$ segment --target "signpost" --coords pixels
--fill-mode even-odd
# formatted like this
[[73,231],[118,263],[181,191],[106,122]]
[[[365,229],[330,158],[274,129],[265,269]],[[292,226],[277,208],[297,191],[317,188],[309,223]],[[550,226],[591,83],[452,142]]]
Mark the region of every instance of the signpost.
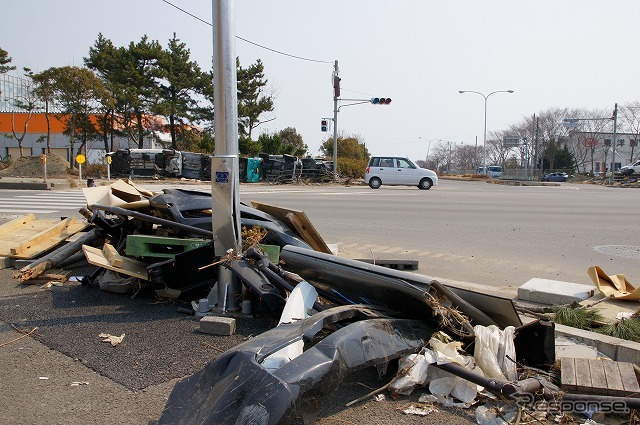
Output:
[[82,165],[85,161],[86,159],[84,155],[80,154],[78,154],[75,159],[76,161],[79,165],[79,179],[81,182],[82,178]]
[[107,155],[106,157],[107,167],[107,175],[109,182],[110,180],[110,167],[112,160],[111,155]]
[[45,154],[41,154],[40,157],[43,165],[44,177],[44,182],[46,185],[47,181],[47,168],[46,163],[47,159]]

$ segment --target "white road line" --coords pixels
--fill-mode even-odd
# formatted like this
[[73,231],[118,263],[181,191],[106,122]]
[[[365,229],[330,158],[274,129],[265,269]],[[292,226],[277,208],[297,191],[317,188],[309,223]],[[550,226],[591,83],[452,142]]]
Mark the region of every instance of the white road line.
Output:
[[25,207],[38,208],[49,208],[53,207],[64,208],[74,208],[82,206],[86,206],[86,204],[56,203],[52,203],[48,202],[39,204],[27,203],[14,202],[4,203],[7,201],[0,200],[0,207],[11,208]]
[[38,210],[36,211],[32,209],[27,210],[21,209],[4,209],[0,208],[0,213],[44,213],[53,213],[60,212],[57,210]]

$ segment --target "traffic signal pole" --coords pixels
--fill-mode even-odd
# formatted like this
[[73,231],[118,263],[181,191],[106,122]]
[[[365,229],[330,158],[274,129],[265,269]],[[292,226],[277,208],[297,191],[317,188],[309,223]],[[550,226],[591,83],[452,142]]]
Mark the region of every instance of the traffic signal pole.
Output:
[[[334,179],[337,179],[338,175],[338,159],[337,152],[338,154],[337,137],[338,129],[337,118],[340,107],[345,106],[349,106],[366,103],[377,105],[387,105],[391,103],[391,98],[380,97],[376,97],[369,99],[340,99],[340,83],[338,61],[336,60],[334,64],[334,69],[332,78],[334,107],[333,114],[333,169]],[[338,103],[339,101],[354,101],[355,103],[341,105],[339,108]],[[325,131],[324,118],[321,122],[321,126],[322,131]]]

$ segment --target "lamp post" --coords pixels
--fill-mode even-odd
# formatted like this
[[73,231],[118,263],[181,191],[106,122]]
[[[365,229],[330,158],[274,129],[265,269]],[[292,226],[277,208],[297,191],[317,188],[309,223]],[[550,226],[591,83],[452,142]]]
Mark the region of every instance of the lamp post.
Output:
[[427,140],[427,139],[422,137],[419,137],[419,139],[428,141],[428,147],[426,157],[426,167],[429,167],[429,165],[428,163],[429,159],[430,145],[433,140],[437,140],[435,139]]
[[474,93],[479,95],[484,98],[484,125],[483,148],[483,173],[487,175],[486,154],[486,143],[487,121],[487,104],[488,98],[492,95],[496,93],[514,93],[514,90],[500,90],[492,92],[486,95],[482,93],[477,91],[459,90],[459,94],[468,93]]

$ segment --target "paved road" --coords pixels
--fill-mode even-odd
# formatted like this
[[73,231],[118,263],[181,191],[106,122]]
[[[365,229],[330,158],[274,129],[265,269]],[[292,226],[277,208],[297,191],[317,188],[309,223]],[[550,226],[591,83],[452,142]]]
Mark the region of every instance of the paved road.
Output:
[[637,236],[638,213],[640,209],[640,194],[636,190],[577,184],[562,184],[558,186],[510,186],[471,182],[442,180],[439,186],[429,191],[422,191],[408,187],[386,187],[376,190],[361,187],[313,189],[312,194],[305,189],[253,191],[242,195],[243,200],[252,199],[304,210],[320,233],[328,242],[338,244],[341,255],[352,258],[394,258],[417,259],[420,263],[419,272],[446,281],[460,281],[486,285],[514,294],[518,286],[535,277],[591,284],[585,270],[592,265],[599,265],[610,274],[624,273],[632,283],[640,281],[640,242]]
[[[440,186],[429,191],[384,187],[376,191],[363,187],[242,186],[241,197],[246,202],[252,199],[303,210],[326,240],[339,245],[342,255],[419,258],[422,273],[449,279],[499,285],[537,275],[574,281],[593,261],[612,273],[625,272],[632,282],[639,277],[636,220],[640,196],[633,190],[571,185],[552,187],[510,187],[468,182],[442,181]],[[236,343],[245,333],[227,337],[203,336],[197,333],[197,322],[175,314],[175,304],[157,304],[152,296],[147,298],[108,293],[71,284],[48,291],[35,286],[22,286],[11,279],[11,270],[0,270],[0,365],[0,405],[5,406],[0,423],[25,424],[40,422],[75,425],[88,423],[131,424],[154,424],[177,378],[188,374],[183,368],[198,369],[217,352],[207,352],[208,347]],[[370,401],[345,409],[344,402],[362,395],[381,384],[369,373],[357,373],[341,388],[321,402],[319,424],[360,423],[406,425],[423,423],[425,419],[400,414],[396,409],[407,407],[421,392],[398,400]],[[34,196],[28,207],[1,206],[0,218],[27,209],[45,215],[71,215],[77,208],[77,190],[67,193],[1,191],[0,199]],[[475,423],[469,413],[442,409],[428,417],[429,422],[461,425]],[[98,341],[99,332],[126,333],[125,345],[113,348]],[[627,257],[601,254],[592,248],[615,243],[629,247]],[[11,343],[18,335],[8,323],[28,329],[38,326],[37,334]],[[240,323],[247,336],[257,332]]]
[[[590,284],[586,271],[591,265],[599,265],[609,274],[624,273],[632,284],[640,282],[640,242],[637,237],[638,213],[640,209],[640,194],[637,190],[565,183],[555,186],[511,186],[448,180],[442,180],[439,186],[429,191],[422,191],[412,187],[383,187],[376,191],[363,186],[295,186],[241,185],[241,199],[245,202],[256,200],[304,211],[327,242],[338,245],[340,255],[351,258],[400,259],[416,259],[420,265],[418,272],[445,281],[457,281],[489,286],[512,295],[521,284],[534,277]],[[84,202],[79,189],[60,192],[0,191],[0,215],[33,212],[49,215],[73,215]],[[209,192],[209,184],[173,186]],[[170,183],[142,185],[152,191],[170,187]]]

